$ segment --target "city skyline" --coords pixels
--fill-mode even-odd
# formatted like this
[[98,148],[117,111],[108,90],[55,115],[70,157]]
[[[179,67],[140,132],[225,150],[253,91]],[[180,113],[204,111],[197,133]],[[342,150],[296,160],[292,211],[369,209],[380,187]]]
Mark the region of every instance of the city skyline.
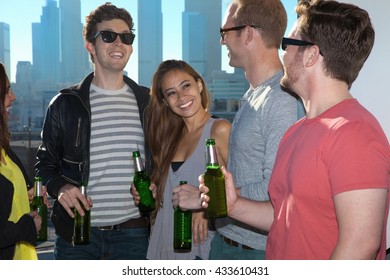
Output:
[[[386,13],[390,8],[390,2],[385,0],[377,0],[373,2],[369,2],[362,0],[345,0],[368,10],[376,31],[376,38],[373,51],[364,66],[357,80],[352,87],[351,92],[360,102],[376,116],[383,127],[389,138],[390,134],[390,113],[388,109],[390,102],[390,97],[386,84],[387,63],[390,62],[389,53],[387,49],[390,39],[387,35],[390,22]],[[16,68],[18,61],[32,61],[32,49],[31,36],[32,22],[40,22],[40,17],[42,13],[42,8],[45,4],[46,0],[3,0],[0,15],[0,22],[7,23],[10,27],[11,71],[9,75],[11,82],[15,82]],[[170,58],[182,59],[181,19],[185,1],[186,0],[162,0],[163,26],[163,60]],[[138,31],[137,0],[111,0],[114,5],[128,9],[134,18],[136,35]],[[138,46],[137,46],[125,70],[131,78],[138,81]],[[288,24],[286,32],[288,34],[296,18],[294,10],[297,0],[283,0],[288,16]],[[90,0],[81,0],[81,7],[82,23],[89,12],[106,1]],[[230,73],[234,70],[227,63],[226,47],[222,46],[221,55],[222,69]],[[230,0],[222,0],[222,18]],[[219,35],[217,30],[215,39],[219,41]],[[174,6],[171,2],[176,1]],[[24,7],[23,11],[19,7]]]
[[[5,0],[2,4],[2,12],[0,12],[0,22],[4,22],[10,25],[11,57],[11,72],[9,74],[11,82],[15,82],[16,72],[16,66],[18,61],[29,61],[33,64],[32,53],[32,23],[40,22],[40,18],[42,14],[42,9],[46,4],[46,0],[20,0],[16,1],[10,0]],[[178,23],[175,24],[175,19],[181,21],[181,14],[184,10],[184,0],[175,0],[176,4],[168,7],[170,1],[162,0],[162,12],[166,15],[168,14],[175,15],[174,17],[166,16],[163,23],[165,40],[163,44],[164,53],[163,57],[181,58],[181,32],[177,32]],[[110,1],[116,6],[126,8],[132,16],[135,24],[135,33],[138,34],[138,17],[137,4],[138,0],[114,0]],[[138,80],[138,49],[136,46],[129,62],[125,69],[134,80]],[[95,0],[81,1],[81,20],[84,25],[85,20],[85,16],[98,6],[107,1]],[[165,31],[170,29],[175,30],[174,34]],[[18,8],[22,6],[26,8],[22,11]],[[17,15],[20,13],[25,13],[22,17]],[[5,11],[17,11],[18,13],[8,12]],[[137,46],[137,36],[134,45]],[[169,42],[169,47],[164,47]],[[19,37],[23,33],[23,38]],[[58,0],[56,0],[57,4],[58,7]]]
[[[10,26],[11,72],[9,75],[11,82],[15,82],[16,76],[16,68],[18,61],[28,61],[33,63],[32,52],[32,23],[39,23],[42,13],[42,9],[46,4],[46,0],[3,0],[0,15],[0,22],[4,22]],[[181,34],[182,22],[182,13],[184,10],[185,0],[174,0],[176,5],[172,5],[172,0],[162,0],[163,26],[163,60],[173,58],[178,59],[182,59],[182,38]],[[137,7],[138,0],[113,0],[111,1],[115,6],[126,8],[132,15],[135,25],[135,33],[137,36],[138,30],[138,11]],[[138,81],[138,42],[136,36],[134,51],[126,68],[125,69],[134,80]],[[94,8],[107,1],[97,0],[81,0],[81,20],[84,25],[85,20],[85,16],[91,12]],[[289,32],[295,18],[294,8],[297,0],[284,0],[283,2],[288,13],[289,19],[288,26],[286,32]],[[226,52],[226,48],[222,45],[221,56],[222,70],[232,73],[234,69],[228,65]],[[223,17],[227,6],[231,0],[221,0],[222,4],[221,16]],[[215,40],[219,41],[219,31],[215,30]],[[24,7],[23,12],[19,7]],[[55,0],[58,6],[59,0]]]

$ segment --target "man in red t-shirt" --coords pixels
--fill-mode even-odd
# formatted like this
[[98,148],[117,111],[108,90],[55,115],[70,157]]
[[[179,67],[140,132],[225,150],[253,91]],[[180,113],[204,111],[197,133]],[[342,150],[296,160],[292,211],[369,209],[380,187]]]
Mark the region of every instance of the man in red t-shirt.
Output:
[[[322,0],[309,2],[300,2],[296,9],[299,17],[288,38],[283,38],[282,47],[285,52],[283,59],[285,71],[281,84],[302,98],[306,111],[306,116],[291,127],[285,134],[280,143],[269,187],[270,202],[260,202],[247,200],[237,195],[231,174],[225,170],[229,216],[248,224],[269,232],[266,250],[266,259],[384,259],[386,250],[386,224],[389,208],[390,144],[376,119],[354,99],[349,90],[372,49],[375,35],[367,12],[354,5]],[[202,195],[203,207],[207,207],[208,195]],[[201,179],[200,191],[208,192]],[[187,202],[179,200],[179,206],[185,208]]]

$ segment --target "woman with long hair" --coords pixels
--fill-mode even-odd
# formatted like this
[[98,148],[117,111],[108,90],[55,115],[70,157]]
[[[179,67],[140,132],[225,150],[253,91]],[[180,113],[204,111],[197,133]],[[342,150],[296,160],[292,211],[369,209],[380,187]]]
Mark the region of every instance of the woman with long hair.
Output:
[[179,60],[167,60],[160,64],[152,80],[151,97],[147,112],[147,132],[146,139],[152,154],[153,163],[153,170],[151,174],[151,180],[155,183],[156,207],[151,215],[152,225],[151,234],[147,257],[149,259],[207,259],[209,250],[210,242],[213,232],[209,227],[210,224],[203,211],[193,212],[192,218],[193,238],[192,251],[187,253],[175,252],[173,248],[173,225],[174,209],[172,205],[172,189],[178,186],[180,181],[186,181],[196,189],[198,185],[198,176],[205,172],[205,140],[210,137],[215,139],[220,165],[226,165],[228,157],[228,141],[231,125],[227,120],[213,117],[210,112],[211,98],[205,83],[201,76],[186,62]]

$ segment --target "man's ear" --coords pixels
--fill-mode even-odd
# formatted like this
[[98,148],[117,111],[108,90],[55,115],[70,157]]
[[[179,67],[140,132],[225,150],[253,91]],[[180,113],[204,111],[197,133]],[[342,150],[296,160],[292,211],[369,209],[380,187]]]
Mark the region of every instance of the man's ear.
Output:
[[95,45],[94,47],[93,43],[89,42],[86,42],[85,45],[85,47],[90,54],[95,54]]
[[308,47],[305,53],[304,57],[305,61],[304,61],[306,66],[308,67],[312,66],[316,63],[320,56],[320,50],[318,46],[317,45],[313,45],[309,47]]

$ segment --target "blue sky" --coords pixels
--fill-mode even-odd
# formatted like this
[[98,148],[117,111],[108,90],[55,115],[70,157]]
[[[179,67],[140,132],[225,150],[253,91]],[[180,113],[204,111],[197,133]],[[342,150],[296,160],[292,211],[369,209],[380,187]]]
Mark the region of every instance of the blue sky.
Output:
[[[42,13],[42,7],[45,6],[46,0],[1,0],[0,21],[10,24],[11,42],[11,73],[9,74],[11,82],[15,80],[16,66],[18,61],[32,61],[31,26],[31,22],[40,22],[40,17]],[[182,54],[181,47],[181,29],[178,30],[178,25],[181,21],[181,14],[184,9],[184,0],[162,0],[163,24],[163,32],[164,36],[163,45],[163,59],[174,58],[180,59]],[[130,12],[134,19],[136,32],[137,34],[137,0],[110,0],[114,5],[125,8]],[[81,0],[81,14],[83,23],[86,15],[95,8],[106,1],[102,0]],[[129,74],[133,79],[138,80],[137,65],[137,45],[135,45],[134,52],[126,68]],[[290,17],[289,23],[288,32],[293,22],[295,16],[294,7],[297,0],[283,0]],[[226,48],[222,47],[222,59],[223,69],[232,73],[232,69],[227,63]],[[225,8],[230,2],[230,0],[222,0],[223,8],[221,12],[223,17]],[[214,39],[219,41],[219,37]]]

